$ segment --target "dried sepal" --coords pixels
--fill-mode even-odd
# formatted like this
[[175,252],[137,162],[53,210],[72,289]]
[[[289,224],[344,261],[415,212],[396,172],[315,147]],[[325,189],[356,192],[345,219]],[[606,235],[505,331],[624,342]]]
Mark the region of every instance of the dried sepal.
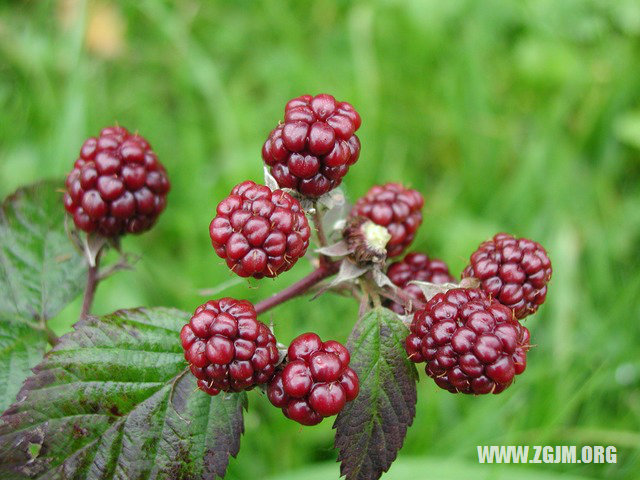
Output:
[[407,284],[415,284],[420,288],[427,301],[428,301],[438,293],[444,293],[451,289],[460,288],[468,288],[466,289],[478,288],[480,284],[479,280],[475,278],[466,278],[457,283],[448,283],[438,284],[429,282],[417,281],[411,281]]
[[376,224],[364,217],[352,217],[347,222],[346,228],[344,229],[343,236],[349,247],[353,252],[352,256],[355,262],[361,265],[372,264],[383,264],[386,259],[386,245],[392,237],[386,228]]

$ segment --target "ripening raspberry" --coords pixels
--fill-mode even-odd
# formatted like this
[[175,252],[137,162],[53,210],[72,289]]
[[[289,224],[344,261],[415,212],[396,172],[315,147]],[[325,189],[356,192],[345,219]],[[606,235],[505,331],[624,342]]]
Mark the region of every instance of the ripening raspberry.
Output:
[[166,199],[170,186],[166,171],[144,137],[137,134],[131,134],[123,127],[116,126],[102,129],[98,138],[92,137],[85,141],[80,151],[80,155],[66,179],[66,191],[64,195],[64,207],[72,217],[77,228],[86,232],[96,232],[106,237],[112,237],[128,233],[141,233],[151,228],[166,205]]
[[274,277],[290,269],[305,254],[308,247],[311,231],[308,221],[299,202],[289,194],[281,190],[272,191],[267,187],[251,181],[245,181],[235,186],[228,197],[221,201],[217,207],[217,215],[213,218],[209,230],[212,244],[218,256],[224,259],[231,270],[242,278],[251,276],[255,278]]
[[[388,268],[387,275],[394,284],[418,300],[425,302],[426,300],[419,286],[408,282],[415,281],[419,281],[440,284],[456,281],[450,274],[448,266],[441,260],[429,257],[425,254],[417,252],[413,252],[406,255],[402,260],[392,263]],[[393,302],[388,302],[389,308],[397,313],[401,314],[405,314],[405,308],[400,304]]]
[[368,218],[376,224],[387,228],[391,236],[386,248],[388,257],[393,257],[401,254],[413,241],[416,232],[422,221],[422,215],[421,210],[424,204],[424,199],[418,191],[406,188],[399,183],[389,183],[382,185],[376,185],[369,190],[366,195],[358,200],[350,213],[351,218],[358,216]]
[[258,320],[254,307],[249,301],[230,298],[223,298],[218,300],[211,300],[198,307],[189,321],[181,330],[180,337],[187,361],[200,389],[211,395],[216,395],[221,391],[233,392],[251,389],[256,385],[268,382],[273,376],[279,357],[275,338],[267,326]]
[[314,425],[319,423],[326,417],[337,415],[344,407],[346,403],[357,397],[359,390],[359,382],[357,374],[349,367],[350,357],[348,350],[339,342],[331,341],[322,342],[319,336],[313,333],[305,333],[293,340],[288,349],[286,362],[269,383],[267,391],[268,397],[272,404],[281,409],[286,417],[304,425]]
[[291,188],[308,197],[318,197],[337,187],[350,168],[358,159],[360,151],[360,141],[354,133],[360,127],[361,119],[356,110],[348,102],[339,102],[332,96],[325,93],[316,96],[304,95],[290,100],[285,107],[285,120],[271,132],[262,149],[262,158],[281,188]]
[[470,263],[461,274],[463,278],[474,277],[480,280],[482,289],[488,294],[513,310],[517,318],[522,319],[536,312],[539,306],[544,303],[547,293],[547,285],[552,275],[552,266],[545,250],[539,243],[525,238],[516,238],[505,233],[499,233],[490,240],[482,243],[476,251],[470,256]]
[[411,334],[406,338],[405,347],[410,359],[417,363],[426,362],[425,372],[442,388],[454,393],[477,394],[500,393],[511,384],[515,376],[521,374],[525,369],[530,336],[529,331],[514,318],[511,309],[490,298],[480,289],[456,288],[437,294],[428,301],[425,308],[416,312],[410,327]]

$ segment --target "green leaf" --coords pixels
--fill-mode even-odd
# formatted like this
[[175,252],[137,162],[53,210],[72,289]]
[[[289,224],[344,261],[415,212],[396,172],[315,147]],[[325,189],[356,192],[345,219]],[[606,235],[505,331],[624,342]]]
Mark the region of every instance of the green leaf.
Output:
[[403,443],[408,428],[411,424],[415,415],[417,370],[407,357],[404,347],[404,340],[409,332],[396,315],[388,309],[380,308],[371,311],[361,318],[352,331],[347,345],[351,355],[351,365],[358,374],[360,381],[360,392],[357,399],[347,404],[334,423],[336,430],[335,446],[339,451],[338,459],[341,463],[340,472],[349,480],[378,478],[389,469]]
[[62,186],[61,182],[47,181],[23,188],[4,200],[0,208],[0,376],[0,411],[4,410],[14,399],[17,392],[33,366],[41,359],[47,344],[45,321],[54,316],[70,301],[82,292],[86,274],[84,259],[75,250],[66,235],[64,225],[64,211],[59,190]]
[[40,361],[47,346],[46,335],[41,331],[34,329],[23,321],[16,321],[11,318],[4,318],[0,317],[0,411],[6,409],[15,399],[20,387],[34,366]]
[[230,457],[237,454],[243,429],[242,409],[246,406],[246,394],[223,394],[211,397],[197,389],[194,377],[188,371],[179,339],[179,331],[188,317],[186,313],[173,309],[156,308],[119,311],[104,317],[91,317],[78,323],[74,332],[65,335],[34,370],[36,374],[27,380],[15,403],[0,417],[0,479],[43,478],[51,479],[146,478],[187,479],[223,477]]
[[81,292],[84,285],[86,267],[83,259],[76,251],[67,237],[64,226],[64,210],[60,193],[61,183],[53,181],[46,181],[20,189],[4,201],[0,210],[0,290],[3,294],[0,298],[0,311],[5,317],[17,316],[28,320],[37,327],[42,321],[52,317]]

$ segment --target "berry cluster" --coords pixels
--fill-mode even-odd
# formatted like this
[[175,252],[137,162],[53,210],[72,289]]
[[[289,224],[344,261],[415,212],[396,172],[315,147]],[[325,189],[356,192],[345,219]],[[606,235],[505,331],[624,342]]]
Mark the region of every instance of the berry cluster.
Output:
[[[406,340],[406,351],[413,362],[426,362],[425,371],[441,387],[453,393],[465,393],[476,394],[499,393],[512,384],[514,376],[523,372],[526,365],[526,355],[529,348],[529,331],[517,321],[535,312],[545,299],[552,272],[550,261],[542,245],[527,239],[518,239],[502,232],[483,244],[471,255],[470,263],[462,273],[462,278],[475,278],[481,283],[478,289],[455,288],[427,299],[426,306],[414,313],[410,334]],[[409,268],[394,263],[387,272],[394,282],[420,301],[425,298],[402,286],[413,280],[422,280],[423,270],[417,269],[414,274]],[[396,312],[402,306],[390,305]],[[433,278],[432,283],[442,283]],[[401,278],[398,271],[404,274]]]
[[231,194],[219,203],[216,210],[217,214],[211,222],[209,231],[213,246],[218,256],[224,259],[231,270],[241,277],[253,276],[255,278],[274,277],[291,268],[306,253],[311,232],[307,219],[299,202],[287,193],[281,190],[272,191],[267,187],[248,180],[237,185],[232,189]]
[[304,95],[289,101],[286,105],[284,123],[279,124],[270,134],[262,149],[262,158],[280,187],[293,189],[308,197],[319,197],[338,186],[350,168],[358,159],[360,151],[360,141],[354,133],[360,127],[361,121],[359,114],[349,103],[339,102],[331,95],[321,94],[316,96]]
[[[290,346],[284,362],[276,369],[280,357],[273,335],[266,326],[256,320],[256,309],[248,302],[226,298],[218,301],[210,301],[198,308],[188,324],[184,326],[181,336],[186,358],[201,390],[213,395],[223,391],[240,391],[267,384],[268,397],[273,404],[281,408],[286,416],[305,425],[315,425],[325,417],[335,415],[359,393],[358,375],[348,366],[350,357],[348,350],[336,341],[321,342],[318,336],[311,333],[300,336]],[[275,277],[292,268],[308,249],[311,233],[311,228],[300,202],[287,191],[244,181],[233,188],[228,196],[218,203],[215,216],[209,226],[210,238],[216,253],[234,273],[242,277]],[[339,185],[343,177],[359,157],[360,143],[354,132],[360,127],[360,116],[350,104],[336,101],[333,96],[322,94],[314,97],[305,95],[289,101],[285,109],[285,122],[272,131],[263,147],[262,156],[280,187],[294,190],[306,197],[315,199]]]
[[500,393],[512,383],[514,376],[523,372],[526,365],[526,353],[529,348],[529,331],[514,318],[511,309],[489,297],[480,289],[456,288],[437,294],[429,300],[425,308],[415,313],[410,329],[411,333],[406,340],[406,351],[413,362],[426,362],[426,374],[433,378],[437,385],[453,393],[461,392],[475,394]]
[[347,349],[336,341],[322,342],[319,336],[313,333],[305,333],[293,340],[287,351],[287,359],[282,368],[273,378],[269,384],[267,392],[269,399],[274,406],[281,408],[285,416],[304,425],[314,425],[320,423],[324,417],[333,416],[340,412],[346,403],[354,399],[359,392],[359,382],[356,372],[349,367],[350,355]]
[[249,301],[223,298],[219,300],[211,300],[198,307],[188,323],[182,328],[180,336],[186,359],[189,363],[191,371],[198,380],[198,388],[211,395],[215,395],[222,391],[238,391],[250,389],[259,384],[263,384],[270,380],[274,373],[279,357],[275,338],[267,326],[258,320],[254,307]]
[[[454,280],[445,262],[415,251],[387,266],[387,259],[401,255],[411,245],[422,222],[423,197],[419,192],[395,183],[374,186],[356,202],[344,223],[342,249],[330,250],[347,252],[342,264],[323,254],[317,270],[298,283],[306,289],[343,268],[372,273],[362,277],[365,301],[379,292],[390,299],[384,305],[399,314],[413,314],[405,349],[412,362],[424,362],[426,373],[441,387],[453,393],[482,394],[502,392],[525,369],[530,333],[518,320],[536,312],[545,299],[553,269],[544,248],[535,242],[502,233],[481,244],[462,273],[462,284],[451,286]],[[361,153],[356,133],[362,120],[351,104],[337,101],[332,95],[303,95],[287,102],[284,121],[271,132],[263,146],[262,158],[281,189],[273,189],[248,180],[236,185],[228,196],[219,202],[208,230],[216,253],[239,277],[275,277],[291,269],[308,251],[312,229],[298,196],[312,200],[319,209],[318,198],[337,187]],[[323,341],[314,333],[306,333],[293,340],[287,350],[279,349],[273,332],[256,316],[267,309],[244,300],[222,298],[201,304],[179,334],[185,358],[200,390],[210,395],[247,390],[261,384],[272,404],[282,410],[285,416],[304,425],[314,425],[338,413],[359,394],[359,375],[350,367],[350,351],[337,341]],[[170,185],[165,171],[145,139],[120,127],[110,127],[85,142],[66,183],[64,202],[78,229],[108,237],[148,230],[164,208]],[[284,300],[304,292],[293,285],[281,293]],[[396,288],[389,288],[382,272],[386,265],[386,274]],[[314,218],[317,229],[323,225]],[[318,230],[321,245],[324,235]]]
[[77,228],[86,232],[96,232],[106,237],[113,237],[126,233],[140,233],[151,228],[166,205],[166,198],[170,185],[165,169],[159,161],[146,140],[141,136],[129,133],[125,128],[117,126],[104,128],[98,138],[92,137],[86,140],[80,150],[80,154],[66,180],[66,191],[64,195],[64,206],[72,217]]

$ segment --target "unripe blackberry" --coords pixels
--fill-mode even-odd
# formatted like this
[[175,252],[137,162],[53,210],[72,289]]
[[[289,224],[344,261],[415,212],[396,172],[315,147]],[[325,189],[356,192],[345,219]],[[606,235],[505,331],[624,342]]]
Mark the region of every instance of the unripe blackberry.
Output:
[[357,374],[349,366],[350,356],[348,351],[341,343],[334,341],[322,342],[319,336],[313,333],[306,333],[293,340],[288,349],[286,361],[269,383],[267,391],[268,397],[272,404],[281,409],[286,417],[305,425],[314,425],[320,423],[324,417],[332,416],[338,414],[346,403],[357,397],[359,390],[359,382]]
[[522,373],[526,366],[526,354],[529,348],[529,331],[514,318],[511,309],[490,298],[480,289],[456,288],[437,294],[428,301],[425,308],[415,313],[405,345],[407,353],[413,362],[426,362],[425,372],[442,388],[454,393],[479,394],[500,393],[512,383],[514,376]]
[[252,389],[255,385],[267,383],[272,377],[279,359],[279,355],[275,338],[267,326],[258,320],[254,307],[249,301],[230,298],[224,298],[217,300],[211,300],[198,307],[188,323],[181,330],[180,337],[183,348],[192,373],[198,380],[198,388],[211,395],[215,395],[222,391],[231,392]]
[[386,247],[388,257],[400,255],[413,241],[416,232],[422,221],[421,210],[424,204],[424,200],[421,194],[415,190],[408,189],[397,183],[388,183],[380,186],[376,185],[369,190],[366,195],[358,200],[350,213],[351,217],[359,216],[368,218],[375,223],[385,227],[392,235]]
[[96,232],[108,238],[128,233],[140,233],[151,228],[166,205],[166,198],[170,185],[165,169],[159,161],[146,140],[137,134],[131,134],[123,127],[116,126],[102,129],[98,138],[92,137],[85,141],[80,151],[80,155],[66,179],[66,191],[63,198],[65,208],[72,217],[77,228],[86,232]]
[[[413,252],[406,255],[402,260],[392,263],[387,270],[387,275],[392,282],[400,288],[415,298],[423,302],[427,301],[420,287],[408,282],[415,281],[420,281],[440,284],[452,282],[456,280],[450,275],[448,267],[442,260],[429,258],[427,254]],[[393,302],[388,302],[387,306],[398,314],[405,314],[405,308],[400,304]]]
[[353,133],[360,127],[361,119],[356,110],[348,102],[339,102],[331,95],[321,94],[316,96],[304,95],[290,100],[285,107],[285,120],[271,132],[262,149],[262,158],[280,187],[294,189],[308,197],[319,197],[338,186],[350,168],[359,159],[360,143],[358,137]]
[[241,277],[274,277],[292,268],[299,258],[304,256],[308,247],[311,232],[308,221],[299,202],[289,194],[281,190],[272,191],[267,187],[251,181],[246,181],[234,186],[230,195],[217,205],[217,214],[211,222],[209,231],[213,246],[218,256],[224,259],[231,270]]
[[483,242],[470,258],[470,263],[461,274],[463,278],[474,277],[480,280],[482,289],[488,294],[513,310],[516,317],[521,319],[536,312],[539,306],[544,303],[547,293],[547,285],[552,275],[552,266],[545,250],[539,243],[525,238],[517,238],[505,233],[499,233],[490,240]]

